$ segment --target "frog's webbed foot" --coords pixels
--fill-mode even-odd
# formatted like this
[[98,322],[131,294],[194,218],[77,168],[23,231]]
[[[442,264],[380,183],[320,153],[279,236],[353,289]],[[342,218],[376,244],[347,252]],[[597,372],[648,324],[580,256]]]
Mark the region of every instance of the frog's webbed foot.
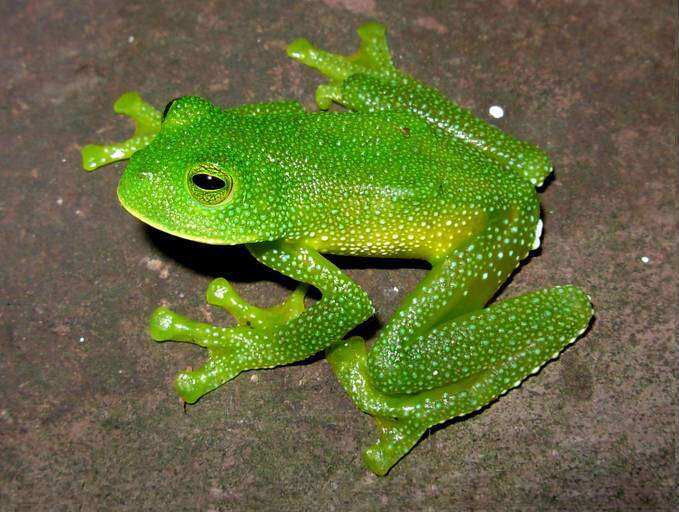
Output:
[[[456,381],[433,389],[412,394],[389,395],[382,392],[376,387],[368,368],[366,347],[362,339],[353,338],[327,349],[327,358],[339,380],[357,407],[374,417],[380,434],[378,441],[364,452],[364,459],[369,468],[378,475],[383,475],[411,449],[429,428],[453,418],[471,413],[487,405],[538,371],[584,332],[592,317],[592,308],[588,297],[576,287],[567,286],[538,291],[504,301],[490,307],[444,323],[432,331],[428,338],[447,338],[449,353],[455,353],[460,365],[477,366],[475,371]],[[456,371],[439,364],[434,373]],[[412,378],[421,378],[416,373]]]
[[331,83],[318,86],[316,93],[316,100],[320,109],[327,109],[332,102],[345,104],[342,97],[342,83],[351,76],[356,75],[388,76],[396,71],[392,63],[386,38],[385,26],[374,22],[363,24],[357,31],[361,42],[358,51],[349,56],[344,56],[330,53],[315,47],[306,39],[297,39],[288,46],[287,52],[290,57],[317,70],[330,79]]
[[155,310],[150,321],[150,332],[153,339],[158,342],[170,341],[189,342],[207,349],[209,355],[207,363],[200,369],[180,372],[175,381],[176,390],[185,402],[192,403],[204,395],[237,376],[240,372],[250,369],[272,367],[280,363],[267,352],[271,340],[276,334],[276,329],[300,315],[304,309],[304,298],[307,286],[302,284],[281,304],[268,308],[261,308],[251,305],[238,295],[231,284],[226,279],[218,278],[210,284],[207,291],[207,303],[227,309],[238,321],[238,327],[221,327],[195,321],[162,307]]
[[162,113],[147,103],[135,92],[129,92],[122,95],[114,104],[114,111],[119,114],[126,115],[135,121],[135,131],[132,137],[124,141],[105,145],[88,144],[81,149],[83,169],[91,171],[113,162],[130,158],[132,154],[148,145],[160,130]]

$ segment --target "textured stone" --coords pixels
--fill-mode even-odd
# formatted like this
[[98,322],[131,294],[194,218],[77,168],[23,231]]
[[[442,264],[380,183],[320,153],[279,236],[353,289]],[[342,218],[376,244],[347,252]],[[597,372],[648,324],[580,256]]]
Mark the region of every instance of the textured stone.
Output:
[[[420,510],[673,510],[677,505],[675,474],[677,390],[676,309],[677,300],[676,143],[676,5],[668,1],[585,2],[407,2],[328,0],[321,2],[6,2],[0,8],[0,133],[0,240],[2,302],[0,308],[0,498],[3,510],[141,509],[260,510],[370,510],[396,508]],[[481,413],[435,430],[384,479],[368,474],[357,455],[374,434],[370,419],[356,411],[321,358],[284,368],[243,375],[184,411],[170,384],[175,370],[204,358],[194,347],[154,345],[145,330],[148,314],[161,303],[203,320],[221,322],[226,317],[204,305],[204,287],[217,275],[232,279],[247,298],[266,306],[284,299],[289,285],[237,248],[209,247],[174,239],[144,227],[119,208],[114,193],[122,163],[88,175],[80,170],[79,145],[128,135],[128,122],[113,117],[110,106],[121,93],[135,89],[158,107],[183,94],[201,94],[222,105],[278,99],[300,99],[310,108],[320,76],[285,57],[285,43],[303,35],[324,48],[345,53],[358,45],[354,30],[369,17],[387,24],[397,65],[436,86],[486,119],[491,105],[502,106],[506,115],[493,123],[548,150],[557,170],[541,197],[545,221],[544,245],[503,291],[502,297],[569,282],[589,290],[598,315],[588,335],[537,375]],[[360,330],[371,336],[425,271],[417,263],[335,258],[374,298],[379,318]]]

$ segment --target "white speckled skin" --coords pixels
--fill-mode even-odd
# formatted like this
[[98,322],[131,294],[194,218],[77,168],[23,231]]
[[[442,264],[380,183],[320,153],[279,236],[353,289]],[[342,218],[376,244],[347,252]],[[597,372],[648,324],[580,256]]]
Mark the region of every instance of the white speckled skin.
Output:
[[[123,206],[143,221],[177,236],[217,244],[245,243],[253,255],[264,264],[304,284],[283,304],[266,310],[246,303],[223,278],[212,283],[206,295],[209,303],[229,310],[240,324],[226,329],[196,322],[160,307],[151,319],[151,335],[158,341],[188,341],[207,348],[210,358],[203,368],[179,373],[175,386],[185,401],[192,402],[247,369],[271,367],[304,359],[324,349],[337,377],[359,408],[375,417],[381,439],[365,452],[365,462],[375,474],[385,474],[432,425],[482,408],[536,372],[584,332],[593,314],[588,296],[571,285],[542,290],[483,308],[531,250],[539,247],[542,228],[535,186],[552,170],[548,159],[539,149],[503,133],[391,65],[383,27],[370,23],[360,28],[361,50],[351,58],[330,55],[299,39],[289,47],[289,55],[324,72],[333,82],[319,87],[317,98],[322,108],[334,100],[355,111],[347,113],[305,113],[296,102],[281,102],[221,110],[202,98],[186,97],[173,102],[154,137],[147,136],[158,117],[131,95],[147,140],[145,149],[135,151],[117,190]],[[368,294],[320,253],[420,258],[432,263],[431,271],[403,302],[368,351],[362,338],[343,339],[352,329],[374,313]],[[131,150],[125,143],[115,146],[90,146],[83,152],[85,168],[91,168]],[[320,290],[322,299],[305,309],[304,294],[307,284]]]

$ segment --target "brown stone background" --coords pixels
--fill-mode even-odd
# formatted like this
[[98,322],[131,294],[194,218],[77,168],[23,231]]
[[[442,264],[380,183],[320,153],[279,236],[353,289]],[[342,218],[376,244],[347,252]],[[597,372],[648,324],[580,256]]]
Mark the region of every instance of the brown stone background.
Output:
[[[2,300],[0,307],[0,510],[669,510],[676,506],[677,353],[675,339],[677,303],[676,162],[676,5],[670,0],[583,1],[391,2],[387,0],[140,2],[3,1],[0,7],[0,249]],[[490,105],[501,105],[507,114],[496,124],[549,150],[557,173],[542,195],[546,225],[543,250],[528,262],[503,292],[504,297],[562,283],[579,284],[591,293],[598,315],[590,333],[546,368],[484,412],[431,433],[384,479],[365,471],[359,455],[375,435],[370,419],[353,408],[322,358],[284,368],[244,374],[184,411],[170,385],[175,371],[201,362],[201,350],[181,344],[154,345],[145,331],[148,314],[161,302],[196,318],[224,322],[227,316],[204,305],[204,290],[212,277],[224,275],[257,304],[272,305],[285,297],[287,284],[257,264],[240,248],[214,248],[177,240],[144,227],[118,207],[114,189],[124,163],[88,175],[80,169],[79,145],[127,136],[131,125],[112,114],[111,104],[123,91],[138,90],[157,107],[182,94],[201,94],[224,106],[283,98],[302,99],[310,109],[320,76],[285,57],[285,43],[304,35],[323,47],[348,54],[358,44],[354,29],[369,18],[387,24],[396,63],[487,119]],[[344,259],[339,262],[371,293],[382,324],[403,296],[424,274],[415,264],[404,269],[384,261]]]

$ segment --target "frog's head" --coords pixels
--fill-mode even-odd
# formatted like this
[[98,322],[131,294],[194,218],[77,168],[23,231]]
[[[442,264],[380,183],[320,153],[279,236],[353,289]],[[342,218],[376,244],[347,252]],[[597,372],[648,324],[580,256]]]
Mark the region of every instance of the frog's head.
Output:
[[247,142],[237,141],[239,116],[225,112],[200,97],[182,97],[168,105],[159,133],[147,147],[134,153],[119,183],[118,196],[123,207],[133,215],[148,224],[163,231],[188,239],[215,244],[237,244],[279,238],[284,223],[281,196],[277,189],[280,185],[259,161],[261,155],[253,156],[246,146]]

